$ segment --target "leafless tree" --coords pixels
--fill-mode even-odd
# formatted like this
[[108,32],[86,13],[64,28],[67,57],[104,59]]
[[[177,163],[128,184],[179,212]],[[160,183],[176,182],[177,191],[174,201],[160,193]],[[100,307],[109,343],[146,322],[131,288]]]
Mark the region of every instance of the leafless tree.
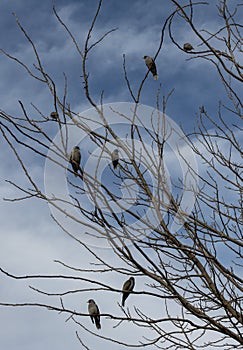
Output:
[[[38,117],[33,120],[20,100],[21,116],[15,117],[1,110],[0,129],[3,137],[13,152],[29,183],[25,189],[9,180],[10,185],[14,186],[23,193],[23,197],[6,200],[16,201],[35,197],[48,203],[52,211],[53,220],[84,250],[92,254],[97,263],[88,270],[71,266],[62,261],[56,262],[67,269],[68,275],[28,275],[16,276],[1,268],[2,273],[14,279],[39,280],[78,280],[88,283],[86,288],[53,293],[31,286],[34,290],[47,296],[47,304],[33,303],[0,303],[1,306],[26,307],[31,305],[66,314],[68,320],[77,326],[77,337],[83,347],[88,348],[81,338],[79,332],[80,327],[104,340],[126,346],[142,347],[147,346],[168,349],[241,349],[243,344],[243,303],[242,250],[243,245],[242,226],[243,219],[242,196],[242,151],[240,141],[242,104],[239,94],[239,84],[243,81],[242,68],[239,59],[242,52],[239,18],[240,4],[233,7],[226,0],[218,2],[217,9],[222,23],[214,33],[206,28],[198,28],[195,16],[202,8],[216,6],[202,1],[171,1],[175,6],[173,11],[162,26],[158,49],[154,56],[155,63],[163,49],[166,32],[179,50],[184,50],[183,43],[178,42],[178,24],[187,26],[199,44],[187,52],[188,60],[205,60],[216,68],[218,76],[227,92],[228,101],[220,101],[218,109],[214,115],[208,114],[206,106],[200,106],[196,127],[184,140],[183,146],[194,155],[199,168],[194,167],[177,142],[174,149],[178,162],[186,167],[186,172],[177,179],[173,176],[171,187],[165,164],[170,140],[177,131],[166,116],[166,106],[173,93],[161,97],[160,89],[155,97],[157,110],[148,115],[150,129],[145,125],[141,113],[142,94],[147,79],[151,78],[147,71],[136,90],[129,79],[126,56],[123,56],[124,81],[130,94],[133,107],[129,114],[111,104],[105,106],[103,91],[98,102],[92,97],[90,86],[93,81],[87,67],[87,62],[95,47],[102,44],[116,29],[106,32],[93,42],[92,35],[102,4],[100,0],[82,48],[53,5],[53,10],[57,20],[70,36],[82,64],[83,91],[93,110],[89,113],[80,114],[73,110],[67,99],[68,84],[66,76],[63,96],[58,95],[55,83],[43,64],[34,42],[16,17],[17,24],[32,47],[36,60],[34,69],[2,49],[3,53],[22,66],[30,76],[39,81],[48,89],[53,99],[52,118],[45,115],[35,106]],[[141,337],[133,344],[128,337],[122,340],[102,335],[102,330],[87,329],[81,321],[90,316],[65,307],[65,298],[72,293],[80,293],[90,290],[117,294],[119,299],[122,291],[109,284],[99,282],[96,277],[98,272],[105,274],[124,275],[124,281],[131,276],[145,279],[144,290],[131,290],[137,299],[146,297],[146,303],[161,303],[161,317],[155,318],[142,308],[134,307],[123,308],[120,302],[114,315],[101,310],[101,322],[112,322],[117,329],[127,323],[141,330]],[[69,196],[63,197],[41,189],[20,155],[21,147],[45,159],[48,165],[59,171],[68,184]],[[76,179],[69,163],[70,151],[74,145],[71,136],[74,130],[80,132],[89,141],[95,166],[92,172],[89,167],[82,165]],[[115,170],[109,165],[114,184],[107,183],[98,175],[103,163],[111,165],[111,153],[116,147],[119,151],[119,164]],[[99,241],[110,246],[116,264],[108,263],[102,253],[93,247]],[[109,112],[127,126],[124,135],[112,125],[108,116]],[[67,222],[71,222],[84,230],[88,239],[76,235]],[[190,211],[183,202],[186,191],[193,197],[194,204]],[[49,123],[56,123],[59,135],[54,140],[48,129]],[[60,306],[49,301],[50,294],[60,300]],[[145,339],[143,330],[150,331],[150,336]],[[121,197],[120,190],[123,183],[125,189]]]

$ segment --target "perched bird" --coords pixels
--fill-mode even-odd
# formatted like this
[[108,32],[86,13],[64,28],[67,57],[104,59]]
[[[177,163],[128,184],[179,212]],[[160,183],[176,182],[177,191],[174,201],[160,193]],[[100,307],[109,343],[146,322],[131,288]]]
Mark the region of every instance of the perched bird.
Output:
[[185,51],[190,51],[194,49],[192,45],[189,43],[184,43],[183,48]]
[[53,112],[52,113],[51,111],[50,116],[53,120],[57,120],[59,117],[58,113],[55,111]]
[[89,304],[88,307],[88,311],[93,324],[95,322],[96,327],[97,329],[101,329],[100,318],[100,314],[99,309],[97,305],[93,299],[89,299],[87,303]]
[[149,70],[152,74],[154,78],[154,80],[157,80],[158,78],[157,70],[154,60],[149,56],[144,56],[143,58],[145,59],[145,63]]
[[118,149],[116,149],[112,152],[111,156],[112,160],[113,168],[116,169],[119,162],[119,156],[118,151],[119,153]]
[[206,113],[204,106],[202,105],[200,108],[200,113]]
[[125,300],[128,298],[129,294],[133,291],[135,285],[135,281],[134,277],[130,277],[124,284],[123,287],[122,291],[123,291],[122,300],[122,304],[123,308],[125,304]]
[[79,176],[78,175],[78,170],[80,170],[80,165],[81,157],[80,148],[77,146],[75,146],[72,151],[70,157],[70,162],[72,166],[74,173],[75,177]]

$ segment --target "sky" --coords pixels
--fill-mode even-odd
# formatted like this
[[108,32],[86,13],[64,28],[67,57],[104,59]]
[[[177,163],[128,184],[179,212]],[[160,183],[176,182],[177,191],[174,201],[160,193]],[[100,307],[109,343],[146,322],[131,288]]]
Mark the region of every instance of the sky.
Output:
[[[15,157],[4,141],[0,139],[1,151],[0,184],[1,188],[0,205],[1,227],[0,266],[11,273],[19,275],[32,274],[67,274],[67,270],[53,260],[64,261],[68,264],[88,269],[91,258],[88,253],[80,254],[80,247],[57,226],[50,216],[50,209],[46,203],[34,199],[12,203],[2,199],[18,197],[18,191],[4,180],[9,179],[25,185],[26,181],[16,162]],[[103,44],[95,48],[87,63],[90,74],[90,86],[92,95],[97,103],[103,90],[105,103],[122,102],[131,102],[124,78],[121,58],[126,55],[127,70],[132,89],[136,89],[146,73],[146,67],[142,58],[146,55],[154,56],[158,47],[163,23],[174,8],[170,1],[153,0],[152,4],[149,0],[121,1],[104,0],[101,12],[94,30],[93,41],[109,30],[118,28],[104,40]],[[35,58],[30,46],[16,24],[14,12],[34,42],[41,56],[44,67],[55,81],[59,94],[64,90],[64,71],[68,80],[68,99],[74,111],[81,113],[91,107],[84,97],[80,66],[80,59],[68,35],[52,13],[52,0],[1,0],[0,9],[0,47],[30,65],[35,72],[33,65]],[[160,83],[162,95],[167,96],[173,88],[173,94],[168,103],[167,115],[187,132],[193,131],[200,105],[204,105],[209,114],[216,112],[219,101],[225,98],[225,91],[218,79],[215,70],[205,61],[193,60],[187,61],[188,54],[178,49],[166,34],[162,49],[156,61],[159,78],[156,82],[150,77],[146,81],[141,97],[141,103],[153,107],[157,106],[155,96]],[[44,349],[80,349],[80,345],[75,335],[77,328],[70,322],[65,322],[67,316],[35,308],[0,308],[0,348],[11,350]],[[0,95],[0,109],[11,115],[18,116],[21,111],[18,99],[23,102],[28,113],[35,115],[34,104],[47,117],[53,109],[53,102],[42,83],[31,78],[23,68],[2,54],[0,58],[1,66]],[[46,281],[15,281],[0,274],[0,301],[28,302],[35,301],[46,302],[46,298],[31,290],[28,286],[32,285],[54,292],[57,287],[61,290],[84,287],[75,282],[60,282],[56,285]],[[73,0],[56,0],[56,8],[58,13],[82,45],[97,6],[97,1]],[[195,16],[198,27],[216,28],[219,19],[215,12],[202,8]],[[22,151],[23,157],[42,187],[44,185],[44,164],[28,156],[27,151]],[[176,37],[181,46],[185,42],[191,42],[194,47],[200,44],[189,29],[178,22],[175,26]],[[67,298],[68,306],[82,312],[87,312],[87,302],[92,293],[86,292],[81,295],[75,294]],[[98,297],[100,309],[112,313],[117,306],[120,296],[116,292],[114,295],[106,294]],[[104,336],[112,332],[121,338],[128,332],[136,341],[137,333],[126,326],[114,329],[111,321],[104,320]],[[90,335],[83,335],[83,340],[92,348],[104,346],[102,341]],[[120,279],[112,282],[116,288],[121,288],[125,278],[121,275]],[[143,279],[137,279],[136,288],[141,291],[145,288]],[[105,349],[120,349],[120,345],[108,344]],[[109,275],[96,277],[101,280],[111,281]],[[87,317],[83,322],[88,327],[93,326]],[[110,260],[109,252],[101,251]],[[136,296],[130,296],[132,303]],[[152,313],[158,313],[155,307]]]

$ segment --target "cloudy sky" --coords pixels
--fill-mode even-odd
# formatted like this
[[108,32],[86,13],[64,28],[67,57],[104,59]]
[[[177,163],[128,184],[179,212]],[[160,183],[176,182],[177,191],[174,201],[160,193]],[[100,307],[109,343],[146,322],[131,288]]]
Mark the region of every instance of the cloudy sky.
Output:
[[[98,102],[101,92],[104,91],[104,102],[132,102],[125,83],[122,66],[124,53],[126,55],[127,71],[133,89],[136,90],[147,72],[142,56],[155,54],[159,45],[162,25],[174,7],[169,0],[150,0],[119,1],[105,0],[91,40],[95,40],[109,30],[118,28],[104,40],[103,44],[95,48],[87,63],[90,76],[92,97]],[[4,141],[0,139],[1,149],[0,158],[1,162],[0,177],[1,194],[0,199],[1,233],[0,266],[11,273],[19,275],[30,274],[67,274],[67,269],[52,261],[59,260],[84,269],[89,267],[91,256],[80,254],[80,247],[60,230],[50,217],[50,209],[46,203],[35,200],[14,203],[3,201],[3,198],[13,198],[18,196],[18,191],[4,180],[8,179],[26,185],[23,175],[16,165],[15,157]],[[47,73],[54,79],[59,94],[64,90],[64,71],[68,79],[68,99],[75,112],[82,112],[90,107],[84,95],[80,67],[80,59],[69,37],[54,15],[51,0],[1,0],[0,47],[28,64],[34,72],[33,64],[37,61],[28,42],[16,24],[15,13],[28,34],[36,45]],[[168,104],[167,115],[188,132],[193,130],[200,105],[204,105],[209,113],[216,112],[219,100],[225,99],[225,92],[214,70],[208,63],[197,60],[188,61],[188,54],[177,48],[166,34],[162,49],[156,61],[159,78],[156,83],[151,76],[146,81],[141,97],[141,103],[152,107],[156,105],[155,95],[160,83],[162,95],[168,95],[173,88],[173,94]],[[80,345],[75,335],[77,328],[70,322],[65,322],[66,316],[34,308],[0,308],[0,349],[16,350],[80,349]],[[35,114],[32,103],[47,116],[53,108],[53,102],[42,84],[28,76],[23,68],[5,56],[1,54],[0,109],[11,115],[18,116],[21,112],[18,100],[23,102],[28,113]],[[76,37],[81,47],[97,6],[97,0],[56,0],[56,8],[59,15]],[[43,281],[16,281],[0,275],[0,302],[16,302],[35,301],[38,295],[27,286],[43,287],[51,292],[86,287],[75,282],[54,284]],[[198,27],[213,30],[217,27],[219,19],[213,10],[208,11],[202,7],[199,13],[195,12],[195,20]],[[178,21],[174,28],[176,39],[181,46],[188,41],[196,48],[200,44],[188,27]],[[85,313],[87,309],[86,302],[93,294],[87,292],[80,295],[73,294],[66,299],[69,307]],[[98,298],[101,311],[113,312],[120,295],[107,293]],[[42,187],[44,176],[43,163],[36,162],[24,153],[26,160]],[[111,332],[116,332],[118,338],[131,330],[126,327],[114,329],[111,321],[107,321],[103,334],[107,336]],[[83,340],[90,346],[101,347],[103,343],[98,339],[86,334]],[[114,287],[120,288],[124,281],[123,275],[120,280],[112,281]],[[137,281],[137,290],[144,290],[144,281]],[[109,344],[105,349],[120,349],[120,346]],[[83,322],[87,327],[91,327],[90,319],[86,318]],[[46,302],[46,298],[38,296],[38,302]],[[109,252],[102,253],[110,258]],[[133,338],[137,340],[135,331]]]

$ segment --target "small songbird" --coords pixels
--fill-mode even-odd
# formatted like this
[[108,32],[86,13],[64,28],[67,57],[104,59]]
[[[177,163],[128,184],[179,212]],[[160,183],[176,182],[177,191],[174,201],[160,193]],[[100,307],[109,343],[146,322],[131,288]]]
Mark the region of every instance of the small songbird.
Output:
[[125,300],[128,298],[129,294],[133,291],[135,285],[135,281],[134,277],[130,277],[124,284],[123,287],[122,291],[123,291],[122,300],[122,304],[123,308],[125,304]]
[[185,51],[190,51],[194,49],[192,45],[189,43],[184,43],[183,48]]
[[157,70],[154,60],[149,56],[144,56],[143,58],[145,59],[145,63],[151,73],[152,73],[154,80],[157,80],[158,78]]
[[116,149],[112,152],[111,157],[114,170],[115,169],[116,169],[119,162],[119,155],[118,151],[119,153],[118,149]]
[[80,170],[80,166],[81,158],[80,148],[77,146],[75,146],[72,151],[70,156],[70,160],[69,160],[72,166],[74,173],[75,177],[79,176],[78,175],[78,170]]
[[204,113],[205,115],[206,112],[204,107],[203,104],[200,108],[200,113]]
[[95,323],[97,329],[101,329],[100,318],[100,314],[99,309],[97,305],[93,299],[89,299],[87,303],[88,303],[88,310],[90,317],[92,321],[92,323]]
[[55,111],[50,113],[50,117],[54,120],[58,120],[59,116],[57,112]]

